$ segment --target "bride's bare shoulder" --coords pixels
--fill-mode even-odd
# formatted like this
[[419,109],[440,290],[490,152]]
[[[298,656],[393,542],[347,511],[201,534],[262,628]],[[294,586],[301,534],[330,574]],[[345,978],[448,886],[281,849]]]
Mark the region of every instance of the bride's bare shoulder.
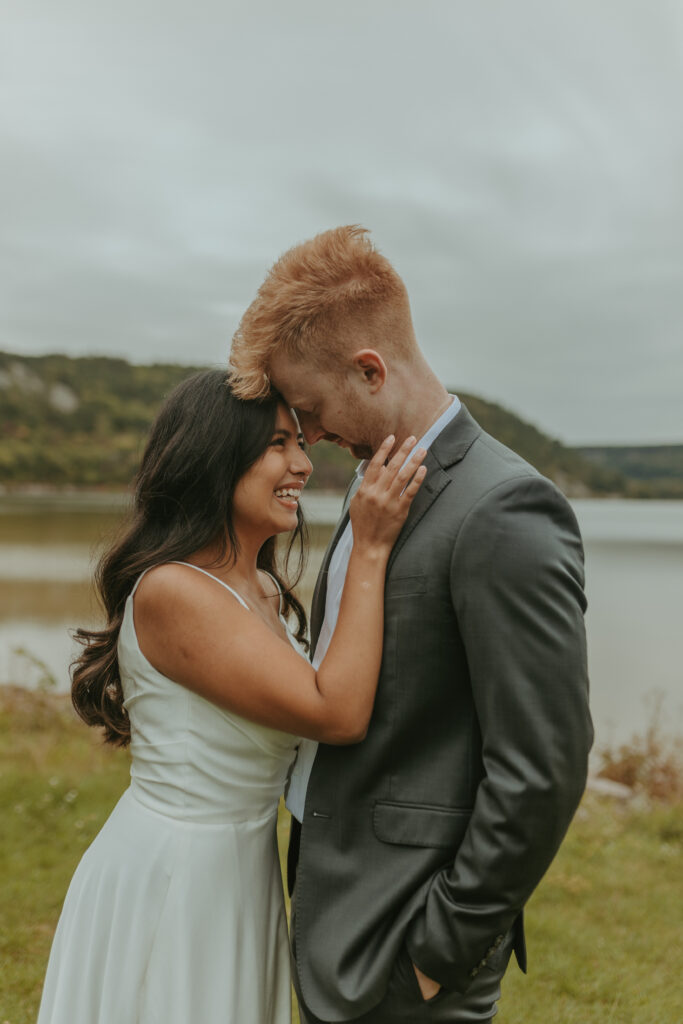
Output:
[[172,562],[157,565],[146,571],[139,584],[135,593],[136,599],[143,601],[157,595],[163,595],[169,592],[173,592],[195,582],[194,577],[203,575],[187,566]]
[[143,617],[183,609],[192,610],[212,608],[227,603],[230,607],[234,602],[224,602],[224,598],[230,598],[229,592],[219,582],[191,565],[168,562],[154,567],[145,574],[138,587],[135,597],[136,611]]

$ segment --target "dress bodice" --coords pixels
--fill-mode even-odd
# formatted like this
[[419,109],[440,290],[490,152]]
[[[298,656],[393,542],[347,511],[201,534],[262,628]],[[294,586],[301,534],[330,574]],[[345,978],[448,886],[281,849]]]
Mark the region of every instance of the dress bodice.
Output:
[[[181,820],[211,824],[257,820],[272,813],[283,791],[300,739],[287,733],[254,723],[221,708],[173,681],[155,669],[145,657],[138,644],[133,617],[134,590],[127,601],[118,642],[118,656],[125,708],[129,716],[131,732],[131,790],[136,799],[150,810]],[[298,646],[289,632],[292,645]]]

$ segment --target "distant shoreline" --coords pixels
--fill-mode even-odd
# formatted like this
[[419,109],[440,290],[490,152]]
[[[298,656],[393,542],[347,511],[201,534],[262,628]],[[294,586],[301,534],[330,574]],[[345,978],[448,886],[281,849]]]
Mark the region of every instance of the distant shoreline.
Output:
[[[634,543],[659,546],[667,544],[677,547],[683,544],[683,499],[625,497],[621,495],[582,496],[567,497],[579,521],[584,542],[605,544]],[[112,519],[122,516],[130,509],[133,495],[129,490],[39,486],[0,487],[0,519],[25,516],[30,519],[53,515],[61,517],[88,515]],[[302,508],[308,525],[314,532],[310,538],[313,545],[324,543],[319,532],[333,529],[341,512],[344,491],[312,488],[306,491],[302,500]]]
[[[103,490],[90,488],[56,487],[37,485],[10,488],[0,485],[0,516],[18,511],[28,514],[40,514],[51,510],[58,512],[117,514],[125,512],[131,505],[133,496],[130,490]],[[308,525],[334,525],[340,514],[344,490],[312,489],[304,498],[302,503]]]
[[[82,487],[75,485],[56,485],[37,483],[10,486],[0,483],[0,502],[20,502],[24,500],[57,504],[66,506],[71,502],[80,506],[105,507],[109,504],[113,508],[123,508],[132,501],[132,491],[127,488],[104,488]],[[653,494],[631,495],[616,491],[599,493],[593,492],[588,493],[566,494],[570,502],[582,500],[601,502],[622,501],[630,503],[681,502],[683,498],[679,495],[664,496]],[[327,499],[342,498],[346,488],[335,489],[319,488],[309,485],[307,496],[323,497]]]
[[[2,425],[0,448],[5,491],[34,494],[53,487],[53,493],[74,493],[83,488],[88,492],[125,493],[138,468],[149,428],[164,397],[199,367],[167,364],[142,365],[111,357],[72,357],[56,353],[44,356],[24,356],[0,350],[0,421]],[[555,439],[501,404],[455,389],[480,426],[555,482],[569,498],[614,497],[683,500],[683,444],[573,447]],[[324,441],[314,452],[315,482],[324,489],[344,492],[356,464],[350,454]]]

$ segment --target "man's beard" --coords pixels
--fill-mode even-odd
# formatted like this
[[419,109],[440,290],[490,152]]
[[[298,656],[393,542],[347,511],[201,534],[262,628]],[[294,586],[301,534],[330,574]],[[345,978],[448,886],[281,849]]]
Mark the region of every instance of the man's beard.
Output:
[[324,439],[342,448],[347,450],[356,458],[362,460],[370,460],[373,456],[376,448],[368,441],[351,442],[346,440],[338,435],[330,434],[325,434]]
[[374,454],[374,448],[370,445],[366,443],[360,443],[356,444],[350,444],[349,448],[354,457],[363,460],[371,460]]

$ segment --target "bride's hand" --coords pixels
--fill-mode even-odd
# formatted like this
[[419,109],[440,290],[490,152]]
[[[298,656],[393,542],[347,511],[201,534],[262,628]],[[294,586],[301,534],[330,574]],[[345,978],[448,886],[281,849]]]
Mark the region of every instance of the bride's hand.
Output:
[[363,481],[350,503],[349,512],[353,529],[354,547],[389,553],[407,517],[412,502],[426,474],[426,467],[421,465],[426,453],[426,449],[420,448],[405,462],[416,441],[412,436],[408,438],[389,461],[385,463],[396,439],[391,434],[381,445],[366,468]]

